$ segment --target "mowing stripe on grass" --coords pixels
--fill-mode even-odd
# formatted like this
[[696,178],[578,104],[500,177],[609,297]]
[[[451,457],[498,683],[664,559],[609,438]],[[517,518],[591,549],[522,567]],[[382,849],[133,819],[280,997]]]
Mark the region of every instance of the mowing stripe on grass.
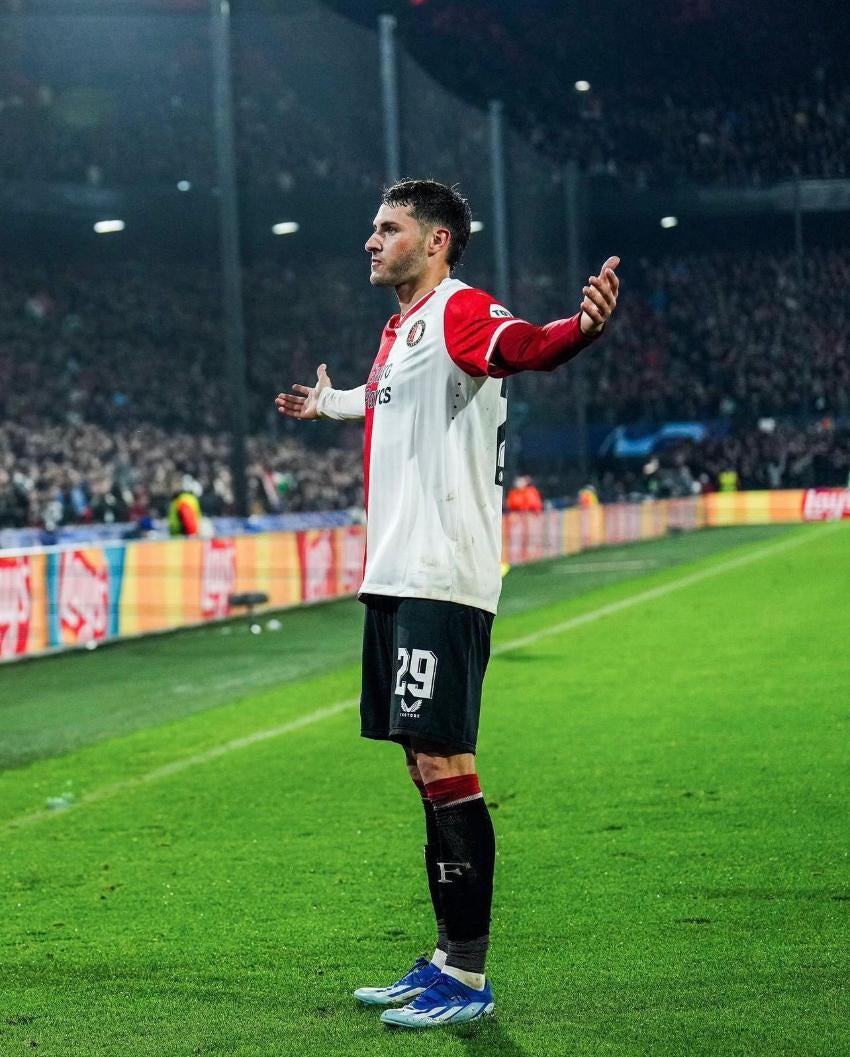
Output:
[[619,560],[588,562],[583,562],[572,565],[565,565],[554,570],[557,575],[567,575],[582,574],[590,572],[633,571],[641,571],[658,568],[659,563],[656,559],[634,559],[630,560]]
[[[533,644],[543,638],[559,634],[643,603],[685,588],[709,578],[764,558],[772,556],[817,538],[813,533],[793,537],[726,561],[719,564],[682,577],[676,580],[617,601],[551,626],[496,648],[492,651],[493,655]],[[840,522],[819,530],[818,537],[834,531],[840,527]]]
[[[8,829],[17,829],[150,783],[222,757],[232,751],[242,749],[298,730],[337,715],[358,705],[360,698],[352,698],[315,710],[278,726],[253,732],[240,738],[233,739],[200,753],[165,764],[142,775],[114,783],[84,795],[61,810],[41,809],[10,820],[4,825]],[[731,559],[589,611],[525,636],[495,645],[490,654],[496,656],[525,647],[686,588],[710,578],[763,559],[774,556],[841,528],[841,523],[836,523],[817,532],[796,536]]]

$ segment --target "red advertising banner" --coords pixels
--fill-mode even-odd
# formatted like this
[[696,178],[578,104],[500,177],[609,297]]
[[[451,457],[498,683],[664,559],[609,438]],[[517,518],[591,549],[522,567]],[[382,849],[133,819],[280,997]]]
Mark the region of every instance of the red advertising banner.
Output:
[[17,557],[0,557],[0,660],[24,654],[27,650],[32,610],[32,589],[29,558],[25,556]]
[[544,524],[543,541],[543,556],[551,558],[559,556],[561,552],[563,532],[563,515],[561,511],[555,510],[547,510],[542,515]]
[[110,605],[109,588],[109,571],[102,553],[93,548],[82,550],[68,550],[61,553],[58,566],[58,614],[61,642],[68,644],[75,644],[101,641],[106,638],[109,626]]
[[229,599],[234,590],[236,579],[236,545],[233,539],[222,538],[204,541],[202,559],[201,590],[201,614],[204,620],[229,616],[230,608]]
[[529,548],[527,515],[517,512],[513,512],[503,515],[503,558],[511,565],[522,564],[528,560]]
[[817,521],[850,519],[850,488],[815,488],[807,489],[803,494],[802,515],[803,521]]
[[336,595],[349,595],[357,592],[362,583],[365,548],[365,528],[359,525],[353,525],[335,530],[337,579],[336,586]]
[[602,507],[604,515],[604,543],[609,544],[617,544],[635,541],[641,539],[641,507],[637,504],[616,503]]
[[[0,552],[0,662],[53,649],[83,645],[228,617],[230,594],[255,591],[269,594],[268,609],[294,606],[300,603],[354,595],[361,584],[366,530],[361,524],[338,528],[252,534],[231,539],[121,542]],[[502,524],[503,559],[513,565],[548,557],[566,556],[590,547],[664,535],[669,529],[692,530],[707,525],[749,525],[850,520],[850,487],[846,488],[724,493],[632,505],[615,505],[505,514]]]
[[302,600],[309,601],[336,597],[335,570],[335,555],[332,529],[310,530],[297,533],[302,583]]

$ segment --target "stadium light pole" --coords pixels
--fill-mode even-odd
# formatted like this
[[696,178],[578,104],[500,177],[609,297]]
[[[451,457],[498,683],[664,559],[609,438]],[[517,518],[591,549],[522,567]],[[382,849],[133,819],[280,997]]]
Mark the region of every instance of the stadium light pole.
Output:
[[[568,297],[575,297],[584,284],[583,259],[583,238],[582,181],[577,162],[573,159],[566,164],[564,171],[565,208],[567,235],[567,271]],[[578,357],[570,366],[574,385],[574,410],[577,435],[577,462],[582,485],[588,482],[587,420],[586,407],[586,378],[582,358]]]
[[[510,268],[506,168],[503,105],[500,100],[490,100],[488,107],[491,189],[493,212],[493,242],[495,273],[494,277],[496,297],[503,306],[512,306]],[[503,380],[503,394],[520,398],[514,402],[513,414],[510,399],[508,405],[508,422],[512,421],[512,438],[505,446],[504,475],[508,488],[517,477],[526,404],[522,399],[522,380],[518,377]]]
[[804,370],[803,401],[803,414],[807,420],[811,410],[811,381],[810,358],[803,349],[806,339],[803,307],[804,273],[803,210],[802,205],[802,183],[799,165],[794,165],[794,203],[793,201],[795,275],[797,310],[797,327],[799,348],[803,355]]
[[384,14],[379,16],[378,23],[380,66],[384,127],[385,165],[385,178],[388,185],[396,182],[401,177],[401,150],[397,47],[396,36],[397,21],[394,15]]
[[249,514],[246,468],[246,366],[238,198],[236,173],[230,42],[230,0],[210,0],[212,52],[213,108],[216,152],[220,239],[220,259],[222,274],[227,390],[228,395],[231,442],[231,466],[236,514],[243,518]]
[[489,104],[489,124],[491,187],[493,202],[493,225],[496,296],[503,305],[508,306],[511,302],[507,207],[503,104],[498,100],[491,100]]

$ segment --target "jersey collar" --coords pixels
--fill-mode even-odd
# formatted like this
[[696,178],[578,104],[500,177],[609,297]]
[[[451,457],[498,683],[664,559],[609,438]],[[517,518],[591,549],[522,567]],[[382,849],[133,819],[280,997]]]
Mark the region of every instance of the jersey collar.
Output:
[[433,295],[442,284],[448,281],[451,277],[447,276],[433,289],[424,295],[416,302],[402,315],[397,313],[390,318],[387,325],[390,329],[396,329],[414,313],[420,309]]

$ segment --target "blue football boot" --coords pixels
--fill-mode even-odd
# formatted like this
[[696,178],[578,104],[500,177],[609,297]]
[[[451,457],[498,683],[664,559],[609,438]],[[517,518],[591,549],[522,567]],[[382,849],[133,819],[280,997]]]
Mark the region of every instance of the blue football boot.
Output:
[[369,1005],[388,1005],[405,1002],[419,995],[434,983],[440,975],[440,970],[428,959],[421,957],[416,960],[410,971],[393,984],[385,987],[361,987],[353,993],[356,1000]]
[[381,1021],[390,1025],[412,1028],[431,1028],[450,1024],[454,1025],[474,1021],[492,1014],[494,1010],[494,999],[489,981],[485,983],[484,989],[479,991],[441,972],[434,983],[402,1008],[385,1010],[381,1015]]

